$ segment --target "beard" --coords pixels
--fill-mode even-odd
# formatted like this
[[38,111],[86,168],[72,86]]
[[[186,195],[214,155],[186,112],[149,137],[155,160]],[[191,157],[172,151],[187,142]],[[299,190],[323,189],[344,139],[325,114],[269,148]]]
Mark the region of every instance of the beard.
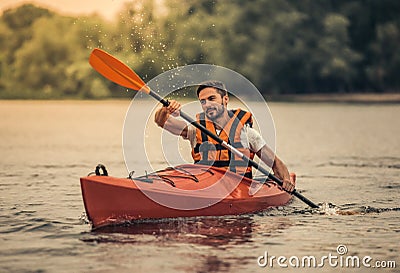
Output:
[[219,105],[217,105],[208,107],[205,111],[207,118],[213,121],[214,121],[221,117],[223,114],[225,110],[225,108],[223,104]]

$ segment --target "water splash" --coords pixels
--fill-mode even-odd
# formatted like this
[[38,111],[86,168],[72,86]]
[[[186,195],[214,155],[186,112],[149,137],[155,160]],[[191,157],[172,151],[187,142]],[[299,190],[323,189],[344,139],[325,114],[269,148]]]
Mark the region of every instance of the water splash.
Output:
[[318,208],[312,212],[324,215],[362,215],[372,213],[379,213],[393,211],[400,211],[400,208],[395,207],[393,208],[376,208],[368,206],[363,206],[356,208],[345,209],[331,203],[320,203]]
[[79,223],[83,225],[86,224],[90,224],[90,221],[86,213],[85,212],[81,212],[83,213],[79,216]]
[[331,215],[339,215],[340,213],[340,208],[335,205],[331,203],[323,203],[318,205],[320,207],[315,210],[320,214]]

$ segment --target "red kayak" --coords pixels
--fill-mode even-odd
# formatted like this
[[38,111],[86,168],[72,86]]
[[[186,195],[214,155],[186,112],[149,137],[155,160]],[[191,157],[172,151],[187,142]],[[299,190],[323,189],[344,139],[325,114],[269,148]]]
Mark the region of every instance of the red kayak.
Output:
[[[132,178],[119,178],[103,175],[86,176],[80,179],[84,203],[87,215],[92,224],[93,228],[143,219],[152,219],[185,217],[235,215],[257,212],[272,207],[285,205],[291,199],[291,195],[282,190],[274,183],[268,181],[261,186],[260,181],[246,178],[224,169],[196,164],[187,164],[159,171],[143,176]],[[251,190],[255,185],[257,190],[252,192]],[[291,178],[295,180],[294,173]]]

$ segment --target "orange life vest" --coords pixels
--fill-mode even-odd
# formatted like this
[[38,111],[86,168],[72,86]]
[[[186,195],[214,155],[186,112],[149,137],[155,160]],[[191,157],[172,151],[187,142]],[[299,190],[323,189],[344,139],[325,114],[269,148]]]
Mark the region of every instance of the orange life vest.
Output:
[[[217,167],[224,167],[232,171],[250,178],[252,177],[252,168],[243,159],[232,153],[226,148],[210,137],[203,133],[200,129],[196,128],[196,144],[192,151],[192,156],[195,162],[199,164],[210,165]],[[219,135],[221,139],[237,149],[251,159],[254,159],[254,153],[247,148],[243,147],[240,137],[242,128],[246,123],[252,128],[252,117],[251,113],[238,109],[236,110],[229,111],[231,118],[222,130]],[[204,112],[196,115],[197,121],[213,133],[217,135],[214,123],[205,117]]]

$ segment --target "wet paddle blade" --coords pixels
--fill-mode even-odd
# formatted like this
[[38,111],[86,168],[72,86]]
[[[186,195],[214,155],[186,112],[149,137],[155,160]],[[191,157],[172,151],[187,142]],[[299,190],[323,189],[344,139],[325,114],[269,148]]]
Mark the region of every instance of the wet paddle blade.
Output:
[[133,70],[123,63],[108,53],[100,49],[95,48],[92,52],[89,58],[89,62],[93,68],[103,76],[113,82],[119,85],[138,91],[144,92],[148,94],[150,93],[150,90],[145,83]]

